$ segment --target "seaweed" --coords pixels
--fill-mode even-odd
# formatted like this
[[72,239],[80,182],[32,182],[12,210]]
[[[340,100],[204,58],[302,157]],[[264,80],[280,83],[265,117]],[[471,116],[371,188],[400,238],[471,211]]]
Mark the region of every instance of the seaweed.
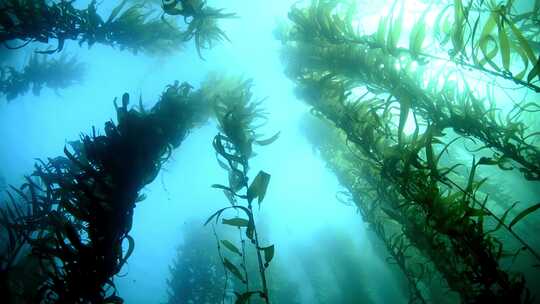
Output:
[[85,70],[84,65],[78,62],[75,56],[70,57],[63,55],[56,59],[47,57],[43,55],[33,54],[30,58],[26,66],[19,73],[15,68],[8,66],[0,67],[0,93],[5,96],[8,102],[16,98],[17,96],[25,94],[31,88],[32,92],[35,96],[39,96],[42,88],[45,87],[52,89],[56,92],[60,89],[66,88],[72,85],[80,83]]
[[[222,93],[214,95],[214,107],[220,131],[214,138],[213,143],[219,165],[228,172],[229,178],[228,185],[215,184],[211,187],[222,190],[229,201],[230,206],[220,209],[210,216],[205,223],[205,226],[215,219],[216,224],[221,217],[221,223],[238,229],[241,248],[236,247],[230,240],[219,240],[218,245],[218,251],[226,272],[231,274],[246,288],[242,291],[235,291],[236,299],[235,303],[248,303],[252,296],[257,295],[268,304],[270,300],[266,271],[275,254],[275,245],[262,246],[260,241],[253,210],[253,202],[257,201],[259,208],[264,199],[271,175],[261,170],[250,184],[248,175],[249,167],[249,160],[253,155],[253,144],[267,145],[278,139],[279,133],[266,140],[260,140],[260,135],[256,133],[258,120],[265,119],[265,115],[260,108],[261,101],[252,101],[251,80],[235,82]],[[261,287],[256,289],[250,287],[250,278],[246,263],[246,245],[243,233],[250,242],[256,251]],[[236,216],[231,218],[222,217],[228,211],[236,211]],[[235,263],[235,259],[240,259],[240,268]],[[231,256],[232,261],[226,256]]]
[[[155,12],[143,3],[127,4],[127,0],[120,2],[106,19],[97,13],[97,1],[93,0],[84,10],[75,8],[72,1],[55,1],[5,0],[0,5],[0,43],[10,49],[22,48],[32,42],[48,43],[56,40],[57,47],[38,51],[40,53],[49,54],[62,51],[67,40],[77,40],[79,44],[91,46],[98,43],[129,50],[135,53],[142,51],[150,54],[169,53],[179,49],[184,42],[195,38],[198,49],[211,47],[211,41],[225,39],[225,34],[218,27],[214,20],[221,18],[228,18],[234,14],[224,14],[219,10],[208,8],[202,3],[185,31],[175,24],[170,24],[162,18],[150,16]],[[16,39],[23,42],[17,45],[12,44]]]
[[[127,93],[123,95],[121,105],[115,104],[118,122],[106,122],[104,130],[106,134],[100,135],[95,130],[89,135],[81,135],[81,139],[70,143],[71,149],[65,147],[63,156],[38,162],[32,175],[21,188],[29,190],[30,196],[12,187],[22,199],[21,205],[34,212],[29,215],[12,215],[9,210],[2,222],[5,227],[16,227],[14,231],[24,236],[15,238],[31,249],[31,256],[39,262],[34,272],[43,274],[33,302],[52,303],[123,303],[122,299],[117,295],[113,280],[134,250],[135,240],[129,235],[132,225],[133,211],[136,203],[144,198],[138,192],[156,177],[162,165],[170,156],[173,149],[178,147],[190,129],[205,121],[198,109],[204,113],[207,106],[201,93],[193,90],[189,84],[176,82],[167,87],[160,99],[152,109],[128,109],[130,98]],[[18,246],[10,246],[7,254],[8,258],[17,252],[10,249]],[[10,277],[1,283],[14,284]],[[21,223],[14,226],[9,223]]]
[[[447,80],[440,89],[440,76],[449,79],[450,74],[459,78],[463,77],[458,70],[438,71],[430,72],[422,68],[412,69],[415,64],[412,57],[407,57],[403,50],[380,46],[382,39],[386,45],[386,37],[390,35],[385,26],[380,26],[377,35],[361,36],[347,29],[348,16],[332,15],[332,9],[315,1],[311,7],[305,10],[293,9],[290,14],[291,19],[298,25],[289,31],[289,40],[299,42],[295,45],[286,43],[286,49],[289,73],[294,77],[307,71],[297,71],[303,66],[308,66],[321,77],[332,76],[346,80],[345,84],[349,90],[364,84],[372,93],[377,91],[383,94],[390,94],[395,97],[393,101],[400,104],[402,123],[404,123],[410,110],[415,110],[426,120],[442,129],[450,127],[460,134],[478,139],[485,143],[484,147],[494,150],[493,158],[503,163],[510,159],[518,163],[526,179],[535,180],[540,179],[540,169],[537,165],[540,153],[537,147],[528,142],[539,134],[528,132],[527,126],[518,119],[526,112],[537,112],[540,108],[535,101],[526,101],[515,103],[514,108],[504,116],[501,110],[494,107],[494,101],[488,98],[479,98],[474,95],[472,89],[465,85],[464,89],[459,92],[455,81]],[[308,35],[317,36],[320,41],[304,37]],[[401,66],[406,68],[395,68]]]
[[181,15],[188,26],[184,35],[186,41],[194,39],[197,52],[200,58],[204,60],[200,49],[211,49],[215,43],[219,43],[225,41],[230,41],[225,32],[218,27],[218,19],[236,18],[236,14],[232,13],[224,13],[222,9],[217,9],[208,7],[205,0],[174,0],[172,1],[163,1],[162,7],[165,14],[173,16]]
[[185,225],[186,229],[182,231],[183,236],[183,240],[182,244],[178,246],[176,257],[171,267],[169,265],[170,277],[167,281],[168,289],[168,303],[172,304],[177,303],[219,303],[222,298],[222,293],[220,289],[216,288],[224,279],[226,272],[215,265],[220,263],[220,259],[216,252],[212,250],[214,244],[214,240],[212,235],[198,228],[197,225]]
[[[514,102],[513,108],[506,112],[496,108],[493,95],[481,96],[467,85],[463,70],[472,67],[459,61],[464,57],[458,55],[469,40],[458,32],[465,21],[459,13],[449,22],[455,33],[446,37],[454,46],[454,53],[447,59],[426,52],[421,46],[427,34],[422,15],[410,32],[409,49],[400,47],[399,40],[402,35],[402,10],[396,2],[389,16],[381,18],[376,34],[364,34],[353,26],[357,12],[353,3],[337,1],[312,1],[305,7],[293,6],[289,14],[292,23],[278,35],[283,44],[283,58],[287,66],[286,74],[297,83],[297,95],[313,107],[312,112],[330,122],[346,138],[323,154],[344,186],[349,190],[365,221],[371,225],[409,281],[411,301],[424,303],[429,296],[416,285],[420,281],[429,286],[429,277],[438,276],[444,278],[447,288],[458,294],[463,302],[502,302],[527,303],[532,301],[522,274],[504,269],[502,261],[510,251],[513,258],[525,250],[532,259],[540,260],[537,251],[513,230],[512,226],[538,209],[536,204],[531,205],[506,223],[509,209],[503,214],[494,214],[490,198],[480,189],[487,179],[478,179],[478,173],[485,165],[508,171],[517,166],[527,180],[539,180],[538,148],[531,143],[538,134],[530,131],[521,119],[522,114],[539,111],[536,101]],[[470,151],[473,156],[472,164],[442,162],[441,158],[453,143],[465,140],[474,142],[480,149]],[[514,240],[521,247],[510,249],[503,245],[501,234]],[[477,70],[496,77],[516,80],[508,73],[497,75],[476,66]],[[444,65],[438,68],[429,63],[434,60],[453,61],[455,66]],[[515,82],[521,87],[535,90],[533,81]],[[475,158],[477,152],[484,149],[492,150],[492,155]],[[497,235],[485,229],[488,222],[496,224]],[[404,127],[412,120],[414,129],[406,132]],[[444,137],[450,129],[456,133],[454,137]],[[453,3],[460,11],[459,0]],[[469,172],[460,171],[460,167],[468,168]]]

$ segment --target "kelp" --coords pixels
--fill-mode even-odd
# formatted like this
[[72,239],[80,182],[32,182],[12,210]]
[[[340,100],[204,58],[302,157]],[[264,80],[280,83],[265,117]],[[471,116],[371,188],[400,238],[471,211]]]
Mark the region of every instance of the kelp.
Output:
[[237,14],[231,13],[224,13],[222,9],[218,9],[207,6],[206,0],[175,0],[171,1],[163,1],[162,6],[164,14],[175,16],[183,16],[185,22],[188,26],[185,32],[185,40],[194,39],[197,52],[200,58],[204,59],[201,52],[202,49],[211,49],[215,43],[219,43],[225,41],[229,41],[229,39],[224,31],[219,28],[218,23],[219,19],[235,18]]
[[[378,202],[383,213],[402,225],[402,231],[406,239],[398,235],[390,239],[391,248],[400,259],[405,259],[404,251],[407,247],[403,241],[408,239],[410,243],[427,256],[445,279],[450,289],[459,293],[463,301],[470,302],[501,299],[526,302],[530,301],[522,276],[515,274],[508,274],[498,265],[502,255],[502,243],[496,238],[484,232],[481,218],[492,215],[481,205],[484,200],[476,196],[476,192],[481,183],[474,182],[474,168],[469,177],[469,184],[462,188],[449,186],[451,169],[439,166],[431,156],[422,157],[431,153],[434,144],[443,144],[437,137],[437,132],[431,128],[422,134],[416,135],[412,142],[399,146],[394,125],[388,120],[390,117],[384,106],[384,100],[374,99],[347,103],[345,95],[332,96],[335,92],[321,97],[318,105],[315,98],[311,97],[317,111],[330,120],[347,135],[347,139],[362,155],[361,163],[371,164],[371,174],[364,177],[372,186],[381,190],[377,192],[377,198],[387,203]],[[380,182],[376,184],[369,176],[381,176]],[[385,236],[384,231],[377,231],[380,235]],[[479,163],[474,163],[473,168],[477,167]],[[383,228],[375,226],[376,231]]]
[[[265,145],[270,144],[278,138],[279,133],[266,140],[260,140],[256,131],[258,127],[257,120],[266,118],[260,109],[260,101],[252,101],[251,80],[238,82],[223,94],[214,94],[214,112],[217,119],[220,131],[214,138],[213,143],[218,163],[228,172],[229,178],[228,185],[214,184],[214,188],[222,190],[229,201],[230,206],[218,210],[208,218],[205,224],[222,219],[221,224],[238,228],[241,247],[239,248],[230,240],[219,240],[218,245],[218,251],[226,272],[232,275],[244,286],[244,290],[235,290],[236,299],[235,303],[249,303],[251,297],[257,295],[268,304],[270,300],[266,271],[275,254],[275,245],[262,246],[257,229],[253,209],[253,202],[257,202],[259,209],[265,196],[271,175],[261,170],[250,184],[248,175],[249,167],[249,160],[253,155],[253,144]],[[249,272],[246,267],[246,245],[243,233],[250,242],[256,252],[261,286],[257,288],[250,287],[250,279]],[[236,216],[232,218],[223,218],[226,211],[236,211]],[[240,260],[240,267],[236,266],[235,260]]]
[[[538,85],[540,73],[538,64],[540,57],[539,50],[534,51],[531,45],[535,42],[533,33],[538,30],[538,9],[532,6],[530,11],[518,11],[514,6],[514,1],[505,1],[498,3],[494,1],[482,1],[472,0],[468,1],[456,0],[441,10],[435,24],[434,31],[440,45],[447,50],[449,60],[468,68],[474,69],[495,77],[507,79],[538,93],[540,89]],[[513,68],[511,61],[512,57],[519,58],[521,65],[519,70]]]
[[45,87],[57,91],[81,82],[85,69],[83,64],[77,61],[75,56],[70,57],[63,55],[58,58],[50,58],[43,55],[33,54],[22,71],[18,71],[14,68],[9,66],[0,67],[0,94],[4,95],[8,102],[20,95],[24,95],[30,89],[35,96],[39,96],[42,88]]
[[217,253],[213,249],[215,245],[215,241],[212,234],[200,229],[197,223],[192,222],[190,225],[185,225],[182,232],[183,238],[182,243],[178,246],[175,259],[169,268],[170,274],[167,280],[168,292],[168,299],[167,303],[173,304],[180,303],[219,303],[222,298],[222,291],[215,286],[220,286],[225,279],[225,271],[215,265],[220,263],[220,259]]
[[[376,33],[366,36],[353,27],[355,8],[347,2],[333,1],[313,1],[305,7],[294,6],[289,14],[292,24],[279,35],[284,45],[283,57],[287,65],[287,73],[296,83],[298,96],[313,106],[313,112],[329,121],[346,136],[345,145],[352,150],[353,160],[343,161],[325,154],[344,186],[350,191],[364,218],[372,227],[407,277],[411,286],[411,301],[423,303],[427,299],[426,294],[414,286],[434,272],[444,278],[449,289],[459,294],[463,302],[498,302],[529,303],[531,299],[523,275],[504,269],[502,261],[511,250],[513,258],[525,249],[535,259],[540,259],[536,251],[509,227],[537,210],[537,205],[533,205],[514,216],[515,221],[508,220],[506,215],[494,214],[489,208],[491,201],[480,189],[485,180],[477,180],[477,173],[483,166],[495,166],[508,171],[510,160],[517,162],[526,179],[538,180],[538,148],[528,141],[537,133],[527,133],[527,127],[519,118],[524,112],[538,111],[536,102],[518,103],[504,117],[501,110],[495,108],[493,97],[479,97],[465,84],[462,90],[448,75],[460,75],[458,66],[449,71],[429,71],[427,62],[429,58],[419,58],[422,43],[411,39],[411,50],[398,47],[402,18],[401,13],[383,18]],[[468,164],[448,164],[441,162],[441,157],[454,142],[463,138],[474,141],[481,149],[490,148],[494,154],[474,159],[466,173],[457,169]],[[499,233],[514,239],[521,247],[512,249],[504,247]],[[426,29],[416,24],[410,35],[422,40]],[[446,129],[452,129],[457,136],[444,143]],[[415,130],[404,132],[407,121],[413,119]],[[495,230],[485,230],[488,222],[496,224]],[[419,257],[425,261],[420,266],[414,261]],[[491,103],[487,109],[484,104],[485,100]]]
[[32,42],[48,43],[56,40],[57,47],[38,51],[47,54],[62,51],[67,40],[75,40],[81,45],[87,44],[89,48],[96,43],[103,44],[128,50],[136,53],[140,51],[151,54],[169,53],[179,49],[185,41],[195,38],[197,45],[203,48],[210,47],[210,42],[225,37],[223,32],[211,20],[227,17],[231,14],[224,14],[217,10],[210,10],[202,9],[209,15],[198,19],[197,25],[190,26],[187,30],[182,30],[178,25],[169,23],[158,17],[151,17],[154,11],[142,3],[138,3],[127,5],[127,0],[124,0],[114,8],[109,16],[105,19],[97,13],[97,1],[93,0],[85,9],[78,9],[73,6],[73,1],[61,1],[5,0],[0,3],[0,43],[11,49],[21,48]]
[[[377,173],[369,159],[363,159],[354,146],[347,144],[346,137],[340,130],[333,128],[330,122],[317,114],[318,118],[306,116],[303,130],[310,142],[339,180],[340,184],[345,187],[346,204],[350,202],[357,207],[363,219],[383,244],[386,250],[383,254],[391,256],[386,260],[397,265],[406,277],[409,289],[410,303],[426,303],[429,299],[434,300],[435,295],[420,287],[420,282],[434,290],[437,286],[440,289],[447,288],[446,284],[440,287],[441,281],[432,262],[420,251],[413,246],[415,240],[422,238],[422,234],[412,234],[402,227],[403,221],[394,219],[398,214],[389,208],[399,203],[399,195],[389,190],[389,185]],[[392,216],[386,215],[387,211]]]
[[19,188],[12,187],[11,191],[7,193],[7,197],[0,208],[0,239],[2,240],[0,248],[0,290],[6,303],[30,303],[39,301],[39,287],[46,278],[46,274],[42,269],[49,269],[50,265],[40,263],[36,256],[32,254],[28,246],[28,240],[32,237],[32,233],[40,229],[40,222],[34,220],[44,218],[51,209],[51,205],[44,205],[32,199],[36,194],[35,190],[36,184],[31,179],[27,178],[28,183]]
[[140,104],[139,109],[128,109],[130,98],[127,93],[123,95],[120,107],[115,103],[118,123],[106,122],[103,135],[98,134],[95,129],[88,135],[81,135],[81,139],[70,143],[71,148],[64,148],[64,156],[37,162],[34,173],[20,189],[28,189],[29,195],[17,190],[28,209],[42,206],[39,213],[30,217],[8,214],[8,219],[2,222],[16,221],[15,231],[30,231],[23,240],[30,248],[31,256],[39,261],[36,273],[43,272],[43,279],[38,285],[36,302],[47,303],[123,303],[122,299],[116,294],[113,280],[134,250],[135,242],[129,234],[132,226],[133,211],[136,203],[145,198],[138,193],[143,187],[155,179],[163,163],[170,157],[172,150],[180,145],[190,129],[205,121],[198,110],[207,107],[202,95],[188,84],[176,82],[168,86],[154,107],[146,111]]
[[[519,120],[522,113],[540,111],[540,106],[534,101],[517,103],[504,117],[502,111],[494,107],[494,101],[487,98],[478,98],[467,85],[460,92],[455,81],[446,80],[440,88],[439,78],[460,75],[458,70],[449,69],[447,73],[439,71],[430,74],[422,68],[413,69],[415,60],[401,50],[388,47],[380,47],[383,42],[385,46],[389,32],[381,25],[376,35],[360,36],[347,26],[354,14],[349,11],[343,16],[333,12],[331,4],[336,2],[314,1],[309,8],[303,9],[293,8],[290,14],[291,19],[296,25],[287,33],[286,53],[288,57],[288,73],[295,78],[300,74],[317,73],[321,76],[336,77],[346,80],[345,85],[350,89],[363,85],[371,91],[394,95],[403,110],[401,130],[410,111],[415,110],[425,119],[443,129],[450,127],[458,133],[484,141],[486,147],[494,150],[493,159],[502,163],[512,160],[519,164],[519,169],[527,179],[536,180],[540,179],[540,169],[538,165],[540,157],[540,149],[529,143],[538,133],[529,133],[526,125]],[[311,72],[299,70],[304,67],[309,67]]]

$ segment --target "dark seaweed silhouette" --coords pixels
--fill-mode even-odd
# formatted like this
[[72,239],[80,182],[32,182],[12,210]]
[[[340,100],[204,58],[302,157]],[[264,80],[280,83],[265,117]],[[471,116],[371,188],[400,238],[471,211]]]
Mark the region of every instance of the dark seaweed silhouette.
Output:
[[218,267],[220,260],[218,254],[214,249],[216,240],[210,232],[199,228],[200,222],[184,225],[182,244],[178,246],[176,256],[173,264],[169,267],[170,273],[170,277],[167,281],[169,298],[168,299],[168,304],[189,303],[219,303],[222,298],[222,290],[215,287],[221,285],[224,279],[225,274],[222,267]]
[[187,30],[183,31],[179,26],[167,22],[162,18],[152,18],[148,16],[153,12],[143,4],[136,4],[126,7],[127,0],[123,0],[120,4],[113,9],[109,17],[105,19],[97,13],[97,0],[92,0],[86,9],[76,9],[73,5],[74,1],[16,0],[2,0],[0,4],[0,43],[11,49],[21,48],[32,42],[49,43],[54,40],[58,43],[54,49],[41,50],[37,52],[49,54],[62,51],[67,40],[78,41],[79,45],[85,45],[91,46],[98,43],[129,50],[135,53],[142,51],[148,53],[168,53],[180,49],[182,44],[194,37],[196,39],[197,49],[211,47],[210,42],[216,40],[222,40],[227,36],[217,27],[216,18],[229,18],[233,14],[223,14],[218,10],[206,7],[204,3],[197,7],[197,12],[206,12],[193,15]]
[[173,16],[183,16],[185,22],[188,26],[185,33],[185,40],[194,39],[196,48],[199,56],[202,59],[201,49],[210,49],[215,42],[229,41],[227,35],[218,26],[217,21],[220,19],[233,18],[237,15],[233,13],[224,13],[222,9],[217,9],[207,6],[205,0],[175,0],[171,1],[163,1],[162,7],[165,14]]
[[[20,189],[11,188],[19,195],[1,213],[0,224],[8,230],[9,245],[2,254],[2,287],[5,295],[12,299],[30,298],[32,302],[55,303],[123,303],[114,288],[113,279],[134,250],[134,239],[129,235],[135,203],[143,199],[138,193],[143,187],[154,179],[174,148],[178,147],[191,128],[206,120],[204,99],[199,91],[194,91],[188,83],[176,83],[167,87],[156,105],[150,111],[128,109],[130,99],[128,94],[124,94],[121,106],[116,106],[118,123],[106,122],[103,135],[96,134],[95,128],[91,135],[82,135],[80,140],[70,144],[72,149],[64,148],[65,157],[50,158],[37,164],[34,173]],[[23,278],[17,280],[14,276],[17,272],[12,269],[24,258],[36,261],[32,276],[41,279],[34,290],[27,287],[31,282]],[[123,243],[127,244],[127,251],[123,252]]]
[[72,57],[62,56],[56,59],[49,58],[44,55],[40,55],[34,54],[22,71],[18,71],[14,68],[9,66],[0,67],[0,94],[4,95],[8,101],[14,100],[17,96],[25,94],[30,88],[35,96],[39,96],[42,88],[46,87],[57,91],[81,82],[84,71],[84,65],[78,62],[75,56]]

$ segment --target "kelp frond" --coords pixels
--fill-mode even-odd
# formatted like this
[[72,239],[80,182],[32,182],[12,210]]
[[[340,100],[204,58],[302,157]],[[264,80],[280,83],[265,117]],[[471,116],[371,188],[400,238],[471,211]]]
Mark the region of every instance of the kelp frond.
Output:
[[31,88],[34,95],[38,96],[44,86],[57,91],[81,82],[85,69],[83,64],[77,61],[75,56],[68,57],[66,54],[58,58],[49,58],[44,55],[33,54],[30,58],[27,64],[22,71],[18,71],[14,68],[8,66],[0,68],[0,93],[5,96],[9,102],[18,96],[24,94]]
[[219,27],[218,22],[220,19],[235,18],[237,14],[223,12],[223,9],[218,9],[207,6],[206,1],[202,0],[182,1],[172,1],[166,5],[164,1],[162,6],[165,14],[174,16],[179,15],[184,16],[184,21],[188,26],[184,33],[184,38],[186,41],[194,39],[196,49],[200,58],[203,59],[202,52],[203,49],[211,49],[216,43],[220,43],[224,41],[229,41],[229,39],[224,31]]
[[[522,116],[540,110],[537,100],[524,98],[508,109],[498,109],[493,90],[506,90],[493,84],[498,80],[512,80],[518,89],[536,91],[535,69],[533,65],[539,55],[528,51],[531,40],[524,41],[526,29],[504,6],[474,1],[455,1],[444,9],[436,21],[445,25],[446,31],[439,33],[444,42],[424,47],[428,37],[432,39],[438,34],[428,32],[425,11],[411,27],[408,49],[400,42],[404,36],[404,2],[397,2],[391,6],[390,15],[382,17],[375,32],[366,35],[356,26],[359,13],[348,2],[312,0],[305,6],[295,5],[289,13],[290,25],[281,27],[279,38],[283,43],[283,57],[287,66],[287,75],[296,82],[298,96],[312,105],[314,114],[330,122],[342,139],[340,144],[331,145],[319,140],[325,158],[348,190],[366,221],[372,225],[392,257],[404,272],[411,286],[411,301],[425,303],[427,293],[417,288],[420,281],[429,286],[429,277],[440,276],[451,290],[465,302],[502,301],[528,303],[532,300],[522,274],[504,268],[504,252],[513,251],[515,256],[525,250],[531,260],[540,260],[537,249],[515,232],[512,226],[535,213],[540,208],[537,203],[530,204],[520,212],[509,211],[514,207],[484,193],[485,178],[480,179],[478,172],[488,165],[503,170],[519,169],[527,180],[540,181],[540,151],[534,143],[539,136],[522,121]],[[470,150],[472,163],[453,162],[445,155],[455,144],[466,140],[475,143],[477,150]],[[486,94],[470,86],[466,78],[471,69],[488,77]],[[484,48],[484,61],[470,54],[482,51],[476,29],[482,29],[488,37],[490,49]],[[517,72],[509,65],[508,57],[523,59],[525,69]],[[501,235],[512,238],[521,248],[503,244]],[[485,15],[480,19],[470,19],[473,11]],[[495,230],[487,230],[488,222],[495,223]],[[443,46],[452,43],[452,53]],[[506,220],[511,213],[515,221]]]
[[[48,54],[62,51],[66,40],[73,40],[78,41],[80,45],[86,44],[90,47],[96,43],[114,46],[134,52],[143,51],[149,53],[167,53],[179,49],[185,38],[183,32],[178,27],[165,23],[157,17],[150,17],[152,10],[143,4],[133,4],[128,6],[125,0],[115,7],[106,20],[97,13],[97,2],[93,0],[85,9],[78,9],[73,6],[72,1],[49,2],[44,0],[33,1],[23,0],[6,0],[1,4],[0,15],[0,42],[9,48],[18,48],[26,45],[31,42],[37,42],[48,43],[52,40],[57,40],[57,47],[39,51]],[[18,45],[11,45],[18,40],[23,41]]]
[[221,132],[229,138],[233,142],[236,147],[242,147],[243,154],[250,156],[252,144],[256,143],[260,136],[256,131],[260,127],[266,122],[266,113],[261,107],[262,100],[254,100],[252,91],[251,90],[253,83],[252,79],[232,78],[223,78],[209,78],[206,83],[202,87],[203,92],[212,100],[214,109],[214,114],[217,120]]

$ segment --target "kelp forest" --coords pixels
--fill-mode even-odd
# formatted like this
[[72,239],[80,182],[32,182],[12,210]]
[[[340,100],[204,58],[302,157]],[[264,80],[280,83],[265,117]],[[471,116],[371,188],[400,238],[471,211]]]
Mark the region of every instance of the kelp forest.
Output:
[[339,303],[540,303],[540,131],[540,0],[302,0],[298,1],[140,0],[0,0],[0,302],[5,303],[134,303],[202,304]]

